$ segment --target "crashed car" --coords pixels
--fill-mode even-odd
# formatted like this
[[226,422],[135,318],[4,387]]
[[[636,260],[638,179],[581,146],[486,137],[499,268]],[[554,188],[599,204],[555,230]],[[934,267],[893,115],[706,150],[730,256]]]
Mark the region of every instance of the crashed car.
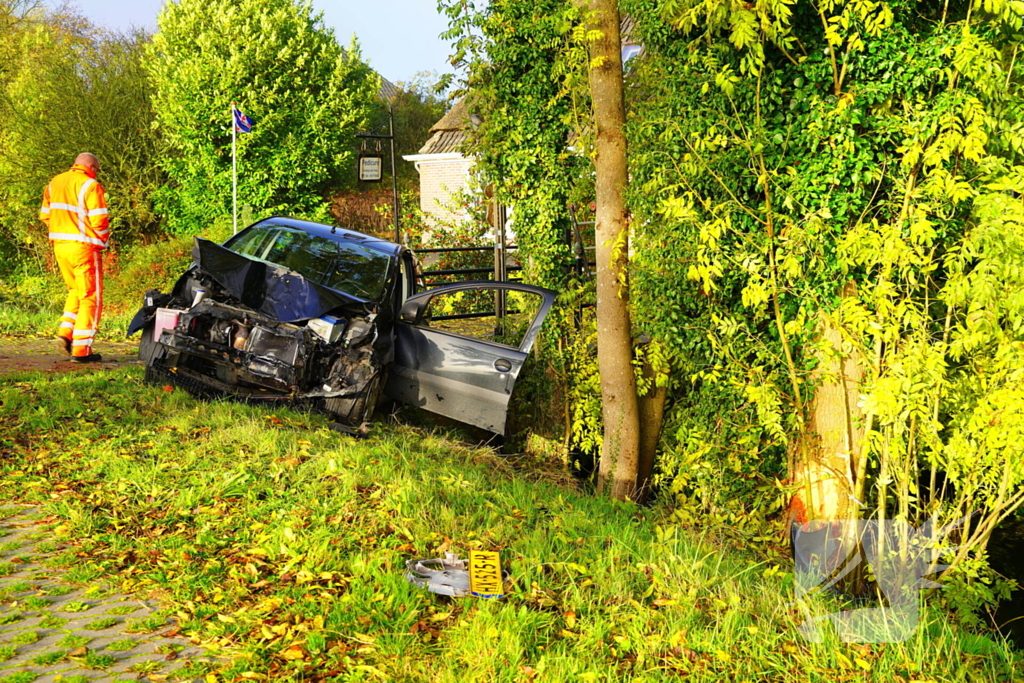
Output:
[[[356,427],[366,422],[383,395],[503,435],[509,402],[517,379],[555,296],[549,289],[509,282],[471,282],[447,285],[417,293],[413,253],[406,247],[350,230],[292,218],[274,217],[258,221],[221,244],[196,238],[192,252],[193,263],[167,295],[151,289],[129,327],[129,334],[142,331],[138,356],[146,363],[146,380],[178,386],[194,394],[309,405],[333,415],[340,424]],[[496,304],[507,306],[508,314],[495,319]]]

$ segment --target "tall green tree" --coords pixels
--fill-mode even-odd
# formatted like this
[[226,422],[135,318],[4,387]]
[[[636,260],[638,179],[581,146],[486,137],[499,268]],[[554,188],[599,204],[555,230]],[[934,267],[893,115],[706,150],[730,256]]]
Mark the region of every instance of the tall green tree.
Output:
[[618,4],[616,0],[590,0],[587,27],[592,36],[590,47],[589,87],[593,109],[596,212],[595,216],[597,320],[597,351],[600,376],[604,430],[598,476],[598,489],[615,499],[625,500],[636,495],[640,442],[640,419],[633,365],[632,334],[627,275],[629,246],[626,206],[626,187],[628,183],[624,93]]
[[233,0],[213,3],[202,0],[182,0],[166,3],[158,19],[159,29],[149,49],[149,70],[156,89],[155,104],[158,129],[170,148],[160,161],[172,181],[158,196],[158,204],[173,232],[191,233],[231,214],[231,134],[229,109],[233,101],[256,122],[252,133],[238,136],[239,202],[250,205],[255,213],[287,213],[322,218],[326,216],[325,196],[354,182],[353,135],[366,126],[377,101],[378,78],[361,59],[357,44],[343,50],[308,3],[294,0]]

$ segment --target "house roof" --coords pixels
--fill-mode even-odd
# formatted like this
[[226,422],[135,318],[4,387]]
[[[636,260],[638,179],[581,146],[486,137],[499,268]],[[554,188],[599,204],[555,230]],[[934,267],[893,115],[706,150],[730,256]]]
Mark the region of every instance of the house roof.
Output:
[[[418,155],[460,153],[469,135],[468,129],[472,127],[471,115],[466,97],[463,97],[436,123],[430,128],[428,140],[418,151]],[[628,15],[621,18],[620,29],[620,41],[623,46],[639,46],[636,36],[636,22],[632,16]],[[572,138],[578,137],[573,131]],[[382,84],[386,82],[382,77]]]
[[436,123],[430,128],[428,141],[418,150],[419,155],[430,154],[441,154],[457,152],[461,152],[463,145],[468,137],[468,128],[472,126],[468,104],[464,96]]
[[390,101],[399,94],[399,89],[397,86],[378,74],[380,81],[378,91],[378,96],[386,101]]

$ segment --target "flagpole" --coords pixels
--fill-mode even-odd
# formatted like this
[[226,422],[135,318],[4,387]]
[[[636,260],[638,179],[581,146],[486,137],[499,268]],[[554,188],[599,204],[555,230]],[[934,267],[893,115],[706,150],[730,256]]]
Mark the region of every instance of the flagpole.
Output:
[[237,135],[234,117],[235,102],[232,102],[230,116],[231,120],[232,142],[232,182],[233,204],[233,234],[237,234],[237,163],[236,140]]

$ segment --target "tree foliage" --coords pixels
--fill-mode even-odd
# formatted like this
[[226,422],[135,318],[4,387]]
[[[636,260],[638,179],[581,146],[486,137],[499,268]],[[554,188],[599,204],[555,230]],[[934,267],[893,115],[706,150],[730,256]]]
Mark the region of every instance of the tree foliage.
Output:
[[154,164],[160,144],[151,127],[150,88],[143,65],[143,47],[149,38],[143,34],[118,35],[97,30],[79,16],[65,12],[45,13],[36,9],[7,25],[3,39],[6,66],[3,76],[0,132],[3,151],[0,167],[0,224],[4,238],[24,251],[46,247],[46,239],[37,218],[42,189],[53,175],[69,168],[78,152],[89,151],[97,155],[102,164],[101,180],[107,189],[115,244],[131,243],[155,229],[157,221],[150,198],[152,191],[164,183],[164,176]]
[[148,51],[148,67],[156,89],[154,102],[159,130],[170,148],[160,161],[172,181],[157,198],[173,232],[192,233],[231,213],[231,134],[229,108],[233,101],[256,122],[252,133],[238,136],[239,203],[249,204],[257,214],[280,213],[326,217],[325,196],[353,183],[353,134],[366,127],[376,104],[378,78],[361,59],[357,44],[343,50],[308,4],[290,0],[237,0],[213,4],[202,0],[184,0],[165,4],[158,21],[159,29]]
[[404,155],[415,155],[427,139],[431,127],[442,118],[446,110],[445,101],[435,91],[434,85],[437,80],[436,75],[429,72],[418,73],[411,81],[397,83],[398,91],[389,103],[393,109],[395,129],[395,151],[398,168],[399,180],[403,187],[418,190],[418,174],[413,164],[401,161]]
[[[978,512],[965,526],[959,560],[982,547],[993,527],[1024,500],[1024,453],[1010,435],[1020,431],[1024,284],[1018,266],[1024,256],[1021,67],[1021,2],[770,2],[749,6],[730,3],[628,1],[647,53],[638,68],[631,136],[655,142],[632,158],[638,260],[634,269],[639,318],[671,347],[691,381],[689,396],[676,406],[674,437],[665,444],[667,463],[686,463],[710,442],[736,458],[788,460],[789,496],[806,486],[798,463],[816,448],[811,420],[824,387],[844,379],[827,369],[833,361],[854,363],[859,377],[845,411],[847,443],[827,476],[846,482],[854,514],[919,521],[935,513],[945,523]],[[724,398],[733,411],[710,420],[700,404]],[[815,495],[828,495],[816,486],[826,475],[812,474]]]
[[[1023,3],[1004,0],[947,3],[771,0],[752,4],[718,0],[621,0],[644,52],[628,74],[632,307],[638,327],[651,333],[679,376],[660,454],[661,485],[685,503],[684,514],[773,515],[795,494],[804,517],[824,511],[814,499],[843,498],[830,512],[919,522],[934,514],[944,523],[975,513],[962,530],[961,566],[977,561],[992,528],[1024,501],[1024,454],[1021,450],[1024,289],[1020,266],[1024,253],[1024,109],[1020,88]],[[562,199],[592,184],[563,143],[570,128],[575,149],[589,150],[580,50],[589,41],[576,8],[564,1],[538,8],[522,0],[503,0],[473,15],[462,2],[450,5],[459,50],[482,66],[469,79],[491,116],[479,138],[480,156],[512,181],[505,185],[518,215],[543,215],[524,239],[523,251],[543,261],[556,250]],[[583,387],[593,375],[576,367]],[[580,415],[576,422],[592,433],[593,425]]]

